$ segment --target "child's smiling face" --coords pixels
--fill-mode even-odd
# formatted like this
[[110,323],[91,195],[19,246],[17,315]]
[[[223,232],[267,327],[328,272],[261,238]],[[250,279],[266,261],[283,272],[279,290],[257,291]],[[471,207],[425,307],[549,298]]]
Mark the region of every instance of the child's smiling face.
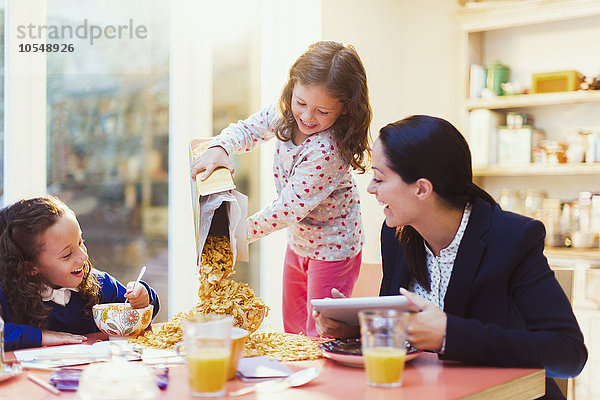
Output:
[[344,104],[337,99],[331,96],[324,85],[303,85],[297,82],[293,88],[291,109],[293,115],[297,124],[300,138],[299,142],[301,142],[309,136],[315,133],[323,131],[331,127],[342,113],[345,113]]
[[66,212],[56,223],[41,234],[39,240],[42,250],[35,271],[47,285],[56,288],[75,288],[81,283],[84,273],[84,267],[88,257],[87,250],[81,237],[81,230],[74,213]]

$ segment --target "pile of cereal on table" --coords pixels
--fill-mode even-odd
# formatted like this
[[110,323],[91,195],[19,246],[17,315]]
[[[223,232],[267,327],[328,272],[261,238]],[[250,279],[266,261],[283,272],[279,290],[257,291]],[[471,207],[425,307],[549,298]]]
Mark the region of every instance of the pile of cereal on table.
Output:
[[190,310],[179,313],[155,329],[146,331],[134,338],[129,338],[130,342],[149,347],[162,349],[174,347],[182,338],[182,320],[196,314],[226,314],[234,316],[234,325],[247,330],[251,333],[245,345],[244,356],[268,355],[280,361],[293,361],[319,358],[321,356],[320,341],[305,336],[278,332],[257,331],[269,309],[263,301],[245,284],[229,279],[235,273],[233,259],[229,239],[224,236],[208,236],[202,252],[199,273],[198,303]]

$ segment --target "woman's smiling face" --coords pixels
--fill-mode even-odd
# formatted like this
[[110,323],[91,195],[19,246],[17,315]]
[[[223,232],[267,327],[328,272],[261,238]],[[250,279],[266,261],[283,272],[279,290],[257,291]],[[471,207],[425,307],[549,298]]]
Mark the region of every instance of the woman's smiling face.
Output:
[[372,154],[372,163],[373,177],[367,188],[368,193],[375,195],[379,203],[384,207],[383,211],[386,219],[386,224],[390,227],[394,227],[411,224],[416,216],[417,196],[418,187],[416,183],[409,184],[404,181],[401,176],[391,169],[388,165],[382,142],[378,139],[374,143]]
[[81,236],[81,231],[76,218],[72,213],[66,212],[56,223],[40,235],[40,244],[42,248],[37,265],[35,270],[45,284],[55,288],[75,288],[81,283],[85,270],[85,264],[88,259],[87,249]]

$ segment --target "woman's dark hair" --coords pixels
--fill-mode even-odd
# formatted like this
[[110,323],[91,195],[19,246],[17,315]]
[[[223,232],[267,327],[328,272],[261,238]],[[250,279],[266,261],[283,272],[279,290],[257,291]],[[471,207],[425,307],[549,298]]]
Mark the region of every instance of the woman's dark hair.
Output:
[[292,93],[297,82],[303,85],[324,85],[330,96],[343,103],[347,112],[340,115],[331,128],[342,158],[354,169],[362,173],[365,172],[370,160],[371,151],[370,124],[372,117],[372,113],[369,102],[366,73],[360,57],[354,47],[333,41],[321,41],[312,44],[295,62],[289,70],[288,80],[282,91],[278,104],[282,118],[276,123],[275,130],[277,138],[283,141],[288,141],[292,139],[292,133],[296,122],[292,113]]
[[[22,200],[0,210],[0,283],[7,302],[11,318],[8,322],[35,326],[43,329],[47,328],[49,308],[43,304],[41,293],[43,284],[38,275],[33,272],[39,261],[42,249],[41,236],[44,232],[55,224],[67,213],[74,214],[64,203],[54,196],[47,196]],[[99,291],[100,287],[96,277],[92,272],[92,266],[88,259],[84,266],[84,276],[78,288],[86,306],[82,310],[82,316],[91,315],[91,307],[98,302]]]
[[[434,192],[451,208],[462,209],[476,197],[480,197],[492,204],[496,203],[493,197],[473,182],[471,155],[467,142],[461,133],[449,122],[440,118],[424,115],[414,115],[388,125],[381,129],[379,139],[386,157],[386,164],[408,184],[416,182],[419,178],[426,178],[432,183]],[[404,256],[409,272],[426,290],[430,291],[430,280],[426,265],[426,256],[421,235],[411,226],[405,225],[397,229],[398,238],[404,249]]]

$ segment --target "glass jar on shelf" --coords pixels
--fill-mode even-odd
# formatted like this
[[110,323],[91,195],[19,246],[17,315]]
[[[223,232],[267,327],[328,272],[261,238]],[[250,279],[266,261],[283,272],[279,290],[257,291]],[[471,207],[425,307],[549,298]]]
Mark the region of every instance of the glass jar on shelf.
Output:
[[572,164],[575,163],[581,163],[584,161],[587,148],[587,140],[585,136],[581,134],[578,129],[567,130],[567,145],[566,154],[567,162]]
[[578,210],[575,202],[565,202],[562,208],[560,220],[560,228],[563,235],[564,246],[571,247],[572,241],[573,232],[579,229],[578,220]]
[[533,121],[530,115],[523,113],[512,112],[508,112],[506,116],[506,127],[513,129],[519,129],[526,125],[533,126]]
[[524,214],[532,218],[540,219],[542,212],[542,202],[547,196],[547,191],[530,189],[525,192],[524,203]]
[[565,238],[561,218],[561,208],[562,204],[559,199],[547,198],[542,199],[541,214],[541,219],[545,226],[546,232],[545,245],[553,247],[561,247],[565,246]]
[[566,163],[567,159],[566,154],[566,145],[553,140],[545,140],[541,142],[546,154],[546,164],[559,164]]
[[583,191],[579,193],[577,204],[579,211],[579,230],[584,231],[591,231],[592,213],[592,193],[588,191]]
[[523,211],[522,201],[521,194],[519,190],[505,188],[501,190],[499,199],[499,203],[502,209],[508,211],[518,213],[522,213]]
[[597,132],[584,132],[587,136],[587,145],[586,149],[585,158],[586,163],[591,164],[595,163],[600,161],[600,132],[596,133]]
[[590,248],[594,246],[595,242],[595,235],[592,229],[592,193],[587,191],[580,192],[574,208],[573,218],[574,226],[572,230],[572,236],[571,238],[573,247],[582,248]]

